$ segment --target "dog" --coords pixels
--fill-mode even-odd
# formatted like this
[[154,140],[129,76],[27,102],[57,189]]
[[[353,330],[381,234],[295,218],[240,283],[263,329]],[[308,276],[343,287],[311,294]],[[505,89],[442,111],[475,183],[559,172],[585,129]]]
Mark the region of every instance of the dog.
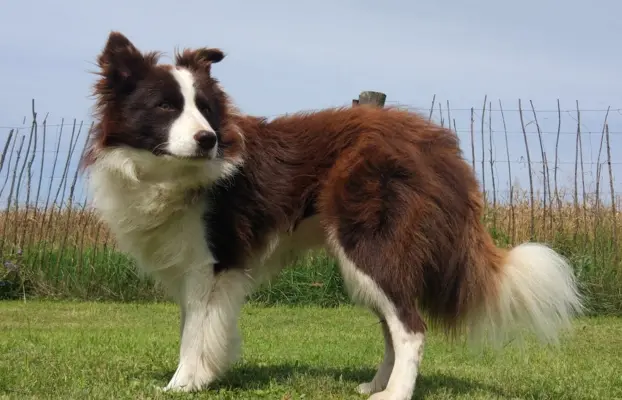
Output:
[[156,278],[180,306],[181,322],[179,364],[164,390],[193,391],[207,388],[237,360],[241,345],[237,319],[247,296],[305,251],[323,248],[337,260],[349,295],[356,304],[369,308],[379,319],[385,342],[384,357],[372,379],[356,388],[371,399],[407,400],[413,395],[429,323],[453,337],[465,336],[498,344],[520,328],[528,328],[546,342],[557,340],[561,331],[570,327],[573,318],[583,312],[583,301],[569,262],[544,244],[523,243],[510,250],[498,248],[482,223],[483,201],[475,174],[462,154],[456,133],[405,110],[366,106],[333,108],[282,116],[272,120],[241,113],[212,73],[212,66],[224,60],[224,51],[208,47],[176,51],[173,64],[159,64],[159,52],[142,52],[121,32],[112,31],[98,59],[98,78],[94,86],[96,124],[81,160],[95,210],[112,232],[121,250],[132,256],[141,270]]

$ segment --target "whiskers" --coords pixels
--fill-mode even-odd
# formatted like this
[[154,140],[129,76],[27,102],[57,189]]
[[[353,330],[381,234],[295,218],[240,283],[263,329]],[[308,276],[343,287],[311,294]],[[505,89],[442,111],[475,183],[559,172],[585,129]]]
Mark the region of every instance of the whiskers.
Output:
[[168,141],[166,141],[156,145],[152,151],[155,155],[168,154],[170,153],[165,149],[169,146],[170,142]]

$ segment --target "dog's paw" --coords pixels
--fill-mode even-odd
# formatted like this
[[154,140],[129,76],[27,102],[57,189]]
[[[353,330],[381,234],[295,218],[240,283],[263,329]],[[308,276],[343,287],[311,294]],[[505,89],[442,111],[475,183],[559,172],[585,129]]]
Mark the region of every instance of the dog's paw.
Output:
[[184,365],[179,365],[174,375],[166,386],[161,390],[171,392],[192,392],[204,389],[213,381],[213,374],[201,367],[187,367]]
[[398,397],[393,393],[385,390],[374,394],[369,397],[368,400],[410,400],[403,397]]

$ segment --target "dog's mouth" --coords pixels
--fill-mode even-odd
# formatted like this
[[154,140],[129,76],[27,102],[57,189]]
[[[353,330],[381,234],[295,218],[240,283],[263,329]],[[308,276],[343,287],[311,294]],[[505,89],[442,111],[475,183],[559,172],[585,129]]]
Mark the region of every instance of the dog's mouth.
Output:
[[190,155],[181,155],[172,153],[164,150],[164,151],[153,152],[157,156],[162,156],[167,158],[185,161],[194,162],[192,161],[201,162],[213,160],[217,158],[217,152],[207,152],[199,151],[194,154]]

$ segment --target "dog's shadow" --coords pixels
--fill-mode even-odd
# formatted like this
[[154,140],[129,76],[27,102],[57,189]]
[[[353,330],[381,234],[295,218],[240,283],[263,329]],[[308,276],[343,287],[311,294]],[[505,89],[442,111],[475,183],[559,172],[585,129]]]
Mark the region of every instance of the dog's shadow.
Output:
[[[297,375],[303,375],[313,377],[335,379],[355,388],[358,383],[368,381],[373,377],[375,370],[371,368],[340,368],[314,367],[302,364],[284,363],[286,364],[268,365],[247,364],[237,365],[218,381],[211,385],[211,389],[215,390],[224,389],[253,390],[264,389],[269,386],[271,382],[286,382]],[[424,373],[418,375],[414,399],[424,399],[433,394],[440,392],[454,396],[477,393],[490,395],[495,398],[515,398],[517,394],[504,391],[497,387],[440,373],[432,373],[428,374]],[[153,378],[163,382],[167,381],[172,377],[173,372],[154,374]]]

